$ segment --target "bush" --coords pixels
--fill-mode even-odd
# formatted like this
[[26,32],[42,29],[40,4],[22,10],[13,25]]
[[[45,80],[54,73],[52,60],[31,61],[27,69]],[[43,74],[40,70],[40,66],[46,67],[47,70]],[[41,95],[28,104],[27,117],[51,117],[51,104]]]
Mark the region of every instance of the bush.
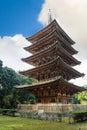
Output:
[[75,122],[80,122],[87,121],[87,111],[79,111],[71,113],[73,114],[73,118]]
[[0,112],[0,114],[4,115],[15,116],[15,112],[17,112],[17,110],[15,109],[2,109],[1,107]]
[[58,118],[59,122],[62,122],[62,113],[57,113]]

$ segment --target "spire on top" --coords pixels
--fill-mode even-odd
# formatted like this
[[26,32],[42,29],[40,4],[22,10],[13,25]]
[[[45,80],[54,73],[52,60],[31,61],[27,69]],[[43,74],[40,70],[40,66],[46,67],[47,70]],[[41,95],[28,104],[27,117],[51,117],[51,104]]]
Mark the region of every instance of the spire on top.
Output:
[[48,24],[49,24],[53,21],[52,18],[51,9],[49,9],[48,18]]

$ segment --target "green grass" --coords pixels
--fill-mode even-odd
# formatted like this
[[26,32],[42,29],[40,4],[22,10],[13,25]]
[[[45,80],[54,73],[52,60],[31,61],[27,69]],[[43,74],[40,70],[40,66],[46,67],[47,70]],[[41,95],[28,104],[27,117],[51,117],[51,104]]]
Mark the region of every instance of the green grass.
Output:
[[87,130],[87,122],[73,125],[71,125],[67,123],[62,123],[46,121],[39,120],[33,119],[31,119],[16,117],[0,116],[0,130],[79,130],[77,129],[81,128],[81,130]]

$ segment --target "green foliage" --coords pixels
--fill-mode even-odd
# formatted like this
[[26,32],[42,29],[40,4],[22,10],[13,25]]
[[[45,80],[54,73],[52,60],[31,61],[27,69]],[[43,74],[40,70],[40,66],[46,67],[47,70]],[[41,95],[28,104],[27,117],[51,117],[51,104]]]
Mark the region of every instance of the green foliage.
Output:
[[74,94],[72,98],[74,104],[80,104],[80,102],[78,98],[78,94]]
[[24,92],[22,91],[17,91],[20,93],[18,94],[22,96],[19,96],[19,100],[23,105],[23,103],[28,104],[34,104],[35,102],[35,96],[33,94]]
[[[82,91],[84,92],[79,92],[78,94],[74,94],[73,97],[73,103],[78,104],[80,104],[82,101],[87,100],[87,91]],[[83,87],[87,89],[87,85],[86,85]]]
[[73,115],[74,121],[77,122],[87,121],[87,111],[77,111],[72,113]]
[[0,107],[0,114],[12,116],[15,116],[15,112],[17,112],[17,110],[15,109],[1,109]]
[[1,85],[2,73],[2,68],[3,70],[2,66],[3,64],[1,60],[0,61],[0,83]]
[[85,100],[87,100],[87,91],[82,91],[84,92],[80,92],[78,95],[78,99],[80,102],[80,103]]
[[20,83],[19,77],[17,73],[13,70],[11,68],[5,67],[4,69],[3,67],[2,76],[2,85],[6,92],[5,94],[6,94],[11,91],[8,90],[11,90],[15,85],[19,85]]
[[20,84],[24,85],[22,84],[32,84],[32,82],[36,82],[36,80],[32,78],[29,78],[25,76],[19,74],[18,76],[20,83]]
[[62,122],[62,113],[57,113],[58,118],[59,122]]
[[0,61],[0,78],[2,75],[2,71],[3,67],[2,69],[3,64],[1,60]]
[[3,87],[2,91],[1,89],[0,92],[0,107],[3,108],[16,108],[18,103],[22,103],[26,101],[28,103],[34,103],[35,101],[35,97],[31,94],[23,92],[21,92],[14,88],[16,87],[13,86],[27,84],[33,84],[31,83],[35,81],[35,79],[29,78],[21,75],[17,73],[12,69],[7,67],[3,67],[3,64],[1,60],[0,62],[0,83]]
[[[87,100],[87,91],[83,91],[83,92],[78,93],[78,99],[80,103],[85,100]],[[87,85],[83,85],[85,86],[83,87],[87,89]]]

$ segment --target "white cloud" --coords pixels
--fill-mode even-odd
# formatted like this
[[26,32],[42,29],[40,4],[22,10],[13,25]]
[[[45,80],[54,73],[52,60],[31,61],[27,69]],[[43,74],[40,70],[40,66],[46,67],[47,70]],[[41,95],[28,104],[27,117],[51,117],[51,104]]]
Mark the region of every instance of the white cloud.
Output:
[[83,54],[79,55],[83,58],[86,58],[87,56],[87,50],[86,52],[87,46],[86,42],[87,40],[87,35],[86,37],[87,33],[87,0],[81,1],[83,0],[72,0],[74,1],[66,0],[55,0],[55,2],[52,0],[45,0],[45,2],[42,7],[42,9],[39,15],[38,19],[43,25],[48,23],[48,10],[50,7],[52,14],[53,18],[56,18],[61,27],[65,30],[65,32],[69,34],[71,38],[75,40],[76,41],[76,45],[75,46],[79,51],[83,53]]
[[77,85],[78,84],[83,85],[83,84],[87,84],[87,80],[86,80],[87,78],[87,0],[56,0],[55,1],[51,0],[45,0],[44,4],[42,5],[42,9],[39,15],[38,20],[40,22],[44,25],[47,25],[48,21],[48,10],[51,9],[52,17],[56,19],[60,25],[64,30],[76,43],[73,47],[80,52],[78,53],[77,58],[83,63],[78,67],[77,65],[77,69],[80,70],[80,71],[85,73],[86,75],[84,78],[80,78],[75,81]]
[[[48,22],[48,11],[50,7],[52,14],[53,18],[56,18],[61,27],[65,30],[66,33],[70,35],[70,36],[76,43],[73,47],[79,51],[77,57],[82,63],[81,65],[76,67],[80,72],[84,72],[86,75],[84,78],[80,78],[74,81],[76,84],[82,85],[87,84],[87,43],[87,22],[87,0],[54,0],[56,1],[50,0],[45,0],[44,4],[42,5],[42,9],[39,15],[38,20],[44,25],[46,25]],[[21,61],[21,59],[30,55],[28,52],[23,49],[23,47],[30,45],[32,43],[27,42],[27,41],[22,35],[18,35],[18,34],[12,37],[6,37],[0,38],[0,59],[3,61],[4,65],[12,68],[18,71],[19,70],[23,70],[31,68],[29,65]]]
[[75,67],[76,71],[77,69],[78,71],[83,73],[84,71],[85,75],[85,76],[80,78],[74,79],[76,80],[72,80],[70,81],[78,85],[87,85],[87,60],[83,60],[81,65]]
[[28,46],[32,43],[27,42],[27,40],[21,35],[16,35],[12,37],[8,37],[6,36],[2,38],[0,38],[0,58],[3,62],[4,66],[7,66],[12,68],[18,71],[21,70],[23,70],[31,68],[31,66],[27,64],[22,61],[21,62],[21,58],[27,57],[27,56],[31,55],[31,54],[24,50],[23,47]]

